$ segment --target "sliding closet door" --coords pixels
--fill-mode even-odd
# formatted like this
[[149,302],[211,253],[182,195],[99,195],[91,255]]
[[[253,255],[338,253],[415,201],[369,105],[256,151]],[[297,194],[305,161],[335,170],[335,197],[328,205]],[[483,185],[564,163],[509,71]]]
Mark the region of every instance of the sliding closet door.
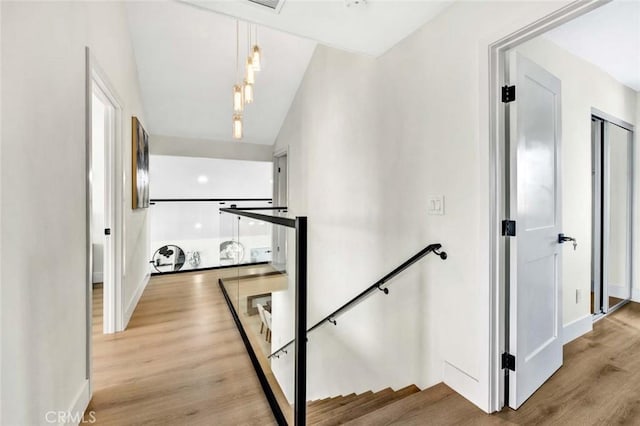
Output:
[[604,180],[604,219],[603,252],[604,250],[603,275],[607,297],[603,302],[606,311],[631,297],[631,270],[630,266],[631,238],[631,197],[632,169],[631,165],[632,155],[632,132],[609,122],[604,122],[604,163],[605,167]]

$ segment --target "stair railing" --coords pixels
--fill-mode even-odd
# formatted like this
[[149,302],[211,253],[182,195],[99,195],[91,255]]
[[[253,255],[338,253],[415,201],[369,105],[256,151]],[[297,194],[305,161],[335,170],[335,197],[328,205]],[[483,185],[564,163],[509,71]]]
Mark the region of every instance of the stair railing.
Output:
[[[389,295],[389,289],[382,286],[405,270],[430,253],[436,254],[443,260],[447,260],[447,253],[440,250],[443,245],[436,243],[429,245],[414,255],[392,271],[384,276],[380,279],[334,311],[325,317],[307,330],[307,334],[311,332],[322,325],[326,322],[337,325],[336,318],[358,304],[371,294],[377,290]],[[294,338],[268,356],[268,358],[279,357],[281,353],[287,353],[286,349],[295,342]]]

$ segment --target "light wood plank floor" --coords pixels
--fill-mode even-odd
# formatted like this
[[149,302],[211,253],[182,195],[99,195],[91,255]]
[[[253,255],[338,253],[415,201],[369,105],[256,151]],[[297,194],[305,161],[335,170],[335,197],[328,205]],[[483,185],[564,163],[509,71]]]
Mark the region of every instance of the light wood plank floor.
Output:
[[573,426],[610,425],[640,425],[640,304],[630,303],[596,323],[593,331],[573,341],[564,347],[564,366],[551,377],[517,412],[508,408],[499,413],[487,415],[444,384],[413,395],[349,423],[354,426],[407,425],[544,425]]
[[[276,423],[216,280],[230,270],[218,270],[153,277],[145,291],[126,331],[111,335],[102,335],[102,290],[94,290],[93,371],[94,396],[88,410],[94,410],[98,425],[270,425]],[[245,274],[256,273],[256,268],[246,268]]]
[[[153,278],[143,296],[127,331],[114,335],[101,335],[101,291],[94,291],[94,397],[89,409],[95,410],[98,424],[131,425],[264,425],[275,424],[273,417],[217,283],[220,271],[180,274]],[[594,325],[594,331],[565,346],[563,367],[517,411],[508,409],[493,415],[486,415],[459,395],[443,385],[423,399],[417,394],[361,419],[353,424],[372,425],[394,424],[405,425],[504,424],[511,425],[640,425],[640,304],[630,303]]]

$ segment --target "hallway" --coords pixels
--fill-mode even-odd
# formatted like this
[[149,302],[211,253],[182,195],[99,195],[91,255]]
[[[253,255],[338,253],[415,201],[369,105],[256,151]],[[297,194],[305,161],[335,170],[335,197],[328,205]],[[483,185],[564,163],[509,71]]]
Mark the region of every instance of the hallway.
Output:
[[102,288],[94,289],[93,333],[94,339],[93,353],[94,395],[87,412],[94,410],[97,424],[144,424],[261,425],[275,424],[268,404],[217,282],[224,273],[234,273],[238,269],[221,270],[152,277],[125,332],[111,335],[102,335]]
[[[152,277],[126,332],[113,335],[102,335],[102,288],[94,289],[94,366],[94,396],[88,411],[95,409],[97,424],[210,425],[257,425],[276,424],[217,282],[218,277],[238,271],[230,269]],[[352,422],[356,424],[423,424],[426,417],[436,425],[464,424],[634,424],[640,406],[637,401],[639,360],[635,350],[640,344],[640,304],[631,303],[595,324],[593,331],[565,346],[565,365],[518,411],[508,410],[489,416],[444,385],[439,385],[422,394],[415,394]],[[247,274],[256,273],[259,268],[244,268]]]

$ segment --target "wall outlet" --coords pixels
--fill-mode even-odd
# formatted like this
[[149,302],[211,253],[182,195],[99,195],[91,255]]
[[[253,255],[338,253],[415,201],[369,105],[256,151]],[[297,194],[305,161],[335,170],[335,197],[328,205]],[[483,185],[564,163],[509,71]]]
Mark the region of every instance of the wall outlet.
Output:
[[582,293],[581,289],[576,289],[576,304],[579,304],[582,300]]
[[427,211],[429,215],[444,215],[444,196],[432,196],[428,198],[427,205]]

